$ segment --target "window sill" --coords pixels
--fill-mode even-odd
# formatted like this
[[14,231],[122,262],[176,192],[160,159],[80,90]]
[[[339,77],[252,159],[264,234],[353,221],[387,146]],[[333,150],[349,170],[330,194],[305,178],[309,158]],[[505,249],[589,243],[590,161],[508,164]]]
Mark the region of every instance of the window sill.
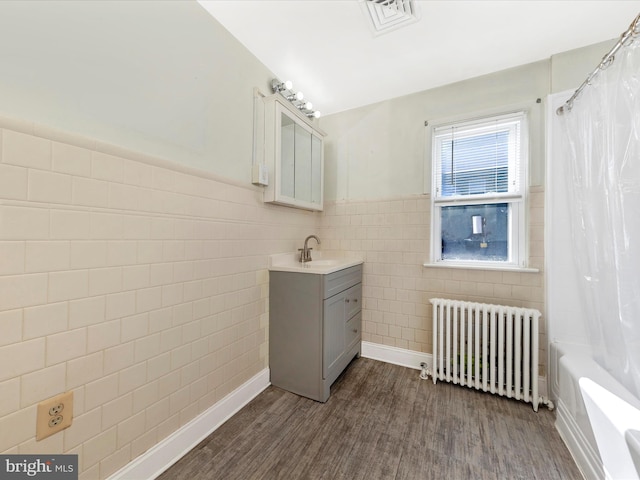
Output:
[[513,266],[490,265],[453,263],[437,262],[439,263],[424,263],[423,266],[430,268],[442,268],[465,269],[480,270],[503,271],[523,273],[538,273],[541,271],[536,268],[521,267]]

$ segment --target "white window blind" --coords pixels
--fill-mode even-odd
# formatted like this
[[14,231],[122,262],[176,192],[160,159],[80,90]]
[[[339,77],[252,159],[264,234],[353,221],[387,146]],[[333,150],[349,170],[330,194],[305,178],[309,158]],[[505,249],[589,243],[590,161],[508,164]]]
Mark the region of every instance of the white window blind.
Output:
[[522,165],[522,143],[521,139],[524,119],[524,112],[520,112],[486,119],[438,127],[434,128],[434,174],[435,200],[449,201],[456,197],[480,196],[485,197],[510,197],[520,195],[523,186],[521,177]]

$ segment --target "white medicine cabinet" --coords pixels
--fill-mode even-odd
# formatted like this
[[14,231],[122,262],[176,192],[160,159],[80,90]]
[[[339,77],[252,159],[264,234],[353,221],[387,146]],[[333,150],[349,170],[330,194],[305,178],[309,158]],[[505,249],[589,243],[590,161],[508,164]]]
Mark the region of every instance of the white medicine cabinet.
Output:
[[264,160],[269,172],[269,182],[264,191],[264,202],[273,203],[311,210],[323,210],[323,189],[324,167],[323,145],[325,133],[317,127],[302,113],[279,94],[277,93],[264,98]]

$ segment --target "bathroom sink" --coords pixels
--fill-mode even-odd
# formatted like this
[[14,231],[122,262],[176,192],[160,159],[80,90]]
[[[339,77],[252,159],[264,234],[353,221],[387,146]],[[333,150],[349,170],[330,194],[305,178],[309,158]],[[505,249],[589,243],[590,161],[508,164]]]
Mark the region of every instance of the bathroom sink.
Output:
[[322,258],[322,252],[313,252],[314,260],[303,263],[299,262],[298,254],[292,253],[270,255],[269,271],[281,271],[305,273],[316,274],[328,274],[363,263],[363,260],[359,258]]
[[313,260],[304,264],[308,267],[316,267],[333,266],[338,265],[345,261],[342,259],[320,259],[318,260]]

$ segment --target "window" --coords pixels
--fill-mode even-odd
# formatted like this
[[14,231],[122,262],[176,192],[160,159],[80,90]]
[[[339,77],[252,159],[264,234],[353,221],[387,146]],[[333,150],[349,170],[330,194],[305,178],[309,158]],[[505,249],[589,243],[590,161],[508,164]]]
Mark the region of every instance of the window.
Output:
[[527,153],[526,116],[524,111],[466,122],[437,126],[432,129],[432,258],[434,262],[457,264],[490,264],[518,267],[525,267],[525,204]]

